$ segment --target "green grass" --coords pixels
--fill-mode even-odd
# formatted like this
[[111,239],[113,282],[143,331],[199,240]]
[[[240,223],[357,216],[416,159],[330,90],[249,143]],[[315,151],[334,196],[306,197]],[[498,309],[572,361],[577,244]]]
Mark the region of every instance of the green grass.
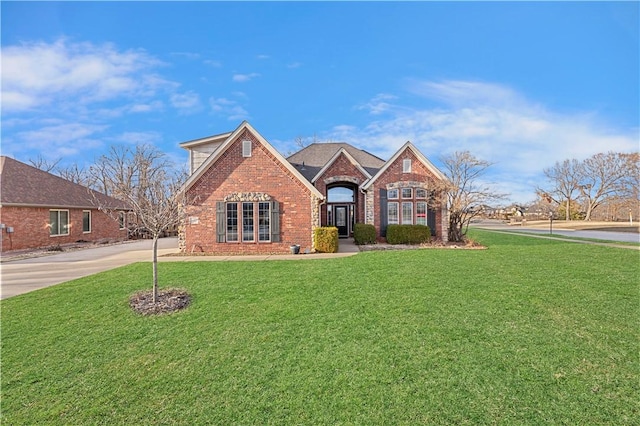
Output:
[[2,425],[43,424],[227,424],[636,424],[639,414],[639,252],[632,250],[593,246],[473,230],[474,238],[489,246],[489,250],[423,250],[362,253],[350,258],[298,261],[161,263],[161,285],[187,288],[193,296],[192,306],[181,313],[153,318],[137,316],[128,309],[128,296],[149,283],[150,265],[140,263],[2,301]]

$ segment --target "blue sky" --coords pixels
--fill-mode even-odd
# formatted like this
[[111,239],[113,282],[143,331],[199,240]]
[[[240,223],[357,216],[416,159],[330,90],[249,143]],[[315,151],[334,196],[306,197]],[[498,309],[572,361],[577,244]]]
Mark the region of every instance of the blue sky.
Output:
[[582,159],[599,152],[640,150],[639,87],[639,2],[134,2],[1,2],[2,89],[2,153],[26,162],[38,156],[86,167],[113,144],[153,143],[180,163],[186,162],[187,152],[177,147],[180,142],[231,131],[246,119],[284,155],[296,151],[295,139],[347,142],[387,159],[409,139],[438,166],[442,157],[466,149],[478,157],[495,163],[486,178],[517,202],[533,201],[535,185],[543,184],[542,169],[568,158]]

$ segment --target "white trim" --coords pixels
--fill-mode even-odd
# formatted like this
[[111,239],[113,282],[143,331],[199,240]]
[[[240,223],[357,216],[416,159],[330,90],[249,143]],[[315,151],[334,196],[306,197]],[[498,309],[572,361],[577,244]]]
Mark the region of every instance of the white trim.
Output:
[[262,144],[276,159],[314,195],[321,200],[324,200],[324,196],[294,167],[246,121],[243,121],[236,130],[231,133],[218,149],[211,154],[193,173],[187,180],[180,190],[181,194],[189,189],[221,156],[237,139],[242,132],[246,130],[253,134],[260,144]]
[[[92,217],[91,210],[83,210],[82,213],[82,228],[83,234],[90,234],[92,231]],[[89,230],[87,231],[84,230],[84,215],[85,213],[89,213]]]
[[[57,212],[58,217],[57,221],[58,223],[58,227],[57,232],[59,232],[61,227],[60,226],[60,212],[66,212],[67,214],[66,229],[66,233],[61,233],[51,234],[52,227],[52,223],[49,223],[49,237],[55,237],[66,236],[70,235],[70,229],[71,225],[70,216],[70,211],[67,209],[58,209],[52,208],[54,209],[49,209],[50,215],[51,217],[51,212]],[[49,220],[50,222],[50,217]]]
[[344,154],[349,161],[368,179],[372,177],[356,159],[344,148],[340,148],[332,157],[323,167],[311,180],[312,183],[315,183],[328,169],[335,161],[339,158],[340,154]]
[[244,158],[248,158],[252,156],[252,141],[248,139],[244,139],[246,140],[242,140],[242,155]]
[[447,180],[446,176],[431,163],[409,140],[397,151],[391,159],[387,161],[383,167],[368,181],[362,186],[363,190],[369,189],[378,178],[384,174],[387,170],[407,149],[411,149],[414,154],[436,178],[445,181]]

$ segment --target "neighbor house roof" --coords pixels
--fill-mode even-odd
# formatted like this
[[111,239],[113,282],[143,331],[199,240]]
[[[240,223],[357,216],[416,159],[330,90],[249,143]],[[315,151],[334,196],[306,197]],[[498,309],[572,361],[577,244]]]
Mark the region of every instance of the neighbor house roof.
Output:
[[344,150],[367,171],[368,174],[372,176],[385,164],[385,161],[374,155],[366,151],[357,148],[347,143],[313,143],[299,151],[288,157],[287,160],[293,165],[310,181],[314,179],[318,174],[335,156],[340,150]]
[[79,208],[94,209],[100,206],[116,209],[129,210],[124,202],[49,173],[6,156],[0,156],[0,206],[21,206],[55,208]]

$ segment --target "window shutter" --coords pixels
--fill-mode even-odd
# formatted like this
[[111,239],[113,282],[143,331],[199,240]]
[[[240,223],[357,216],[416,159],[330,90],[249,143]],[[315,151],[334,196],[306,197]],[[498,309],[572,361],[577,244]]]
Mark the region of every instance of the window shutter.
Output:
[[432,237],[436,235],[436,211],[432,209],[429,208],[427,211],[427,225],[429,226],[431,233]]
[[216,203],[216,233],[217,237],[216,241],[219,243],[224,243],[226,238],[225,231],[226,226],[225,222],[226,218],[225,210],[226,204],[221,201]]
[[280,242],[280,218],[279,203],[276,201],[271,201],[271,242]]
[[387,190],[382,188],[380,190],[380,204],[379,208],[380,220],[380,237],[386,237],[386,232],[388,221],[388,211]]

